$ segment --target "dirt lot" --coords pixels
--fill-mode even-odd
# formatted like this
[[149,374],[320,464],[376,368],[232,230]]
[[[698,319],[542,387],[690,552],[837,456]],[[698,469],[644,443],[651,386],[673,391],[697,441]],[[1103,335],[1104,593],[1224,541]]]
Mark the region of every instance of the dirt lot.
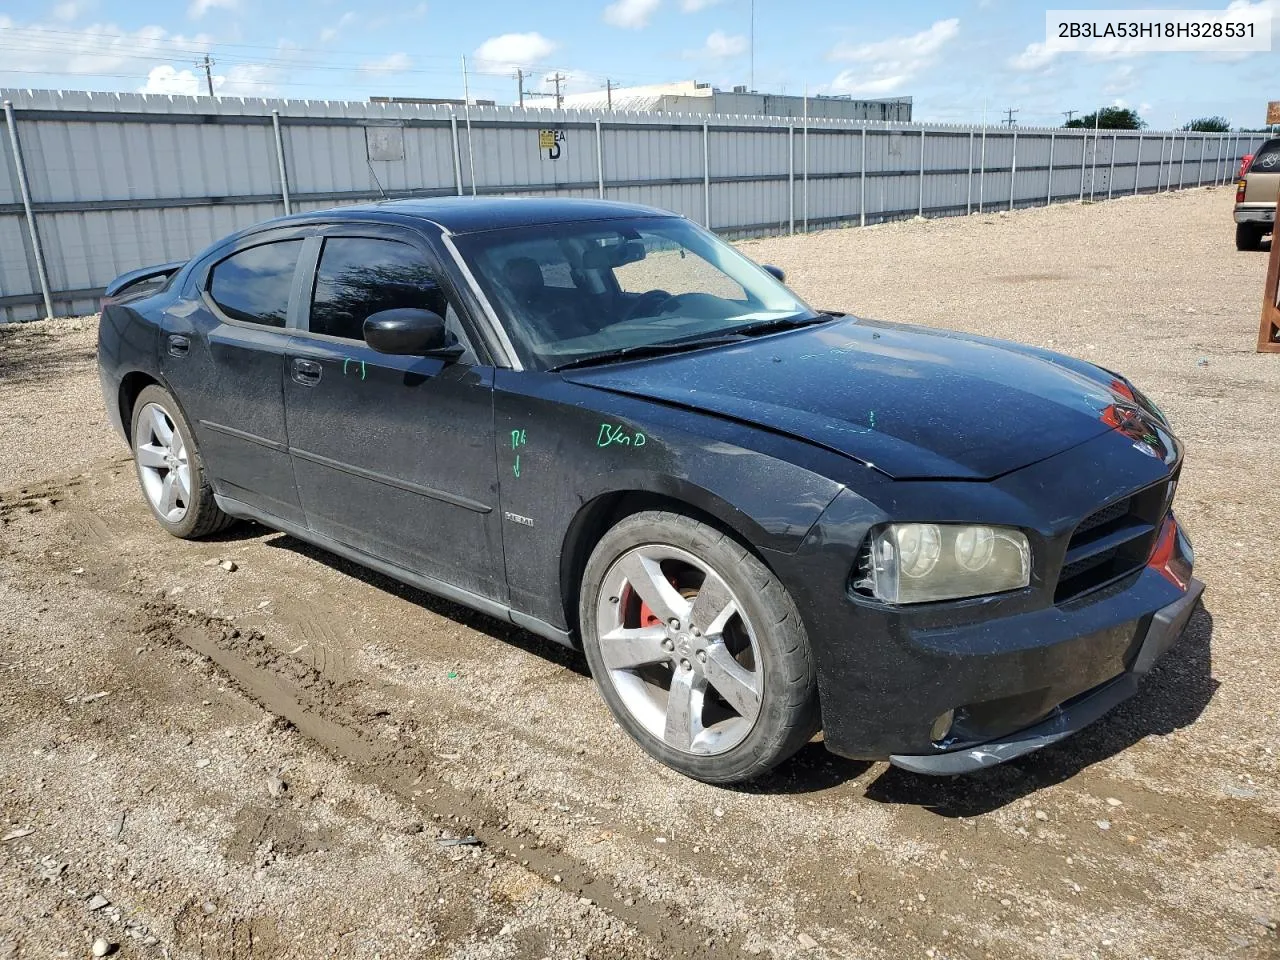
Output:
[[767,780],[737,791],[696,784],[654,764],[611,723],[579,657],[250,524],[198,545],[167,538],[148,516],[121,443],[108,432],[98,395],[92,319],[0,328],[0,957],[88,957],[96,937],[117,945],[119,957],[566,957],[1151,958],[1280,956],[1280,660],[1276,659],[1280,357],[1253,354],[1265,256],[1233,250],[1229,188],[745,243],[750,256],[785,267],[792,285],[816,305],[1009,337],[1063,350],[1127,372],[1167,410],[1190,449],[1178,502],[1208,588],[1203,609],[1136,698],[1074,740],[976,777],[935,781],[829,756],[815,743]]

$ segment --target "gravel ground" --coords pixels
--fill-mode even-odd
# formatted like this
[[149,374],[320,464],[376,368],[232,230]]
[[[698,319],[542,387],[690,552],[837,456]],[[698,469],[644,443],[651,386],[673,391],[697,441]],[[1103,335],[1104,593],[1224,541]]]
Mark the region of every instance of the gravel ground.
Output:
[[1233,250],[1229,189],[1209,190],[747,242],[749,256],[784,267],[793,286],[814,305],[1022,340],[1074,354],[1126,372],[1167,411],[1190,450],[1177,502],[1208,587],[1203,609],[1134,699],[1073,740],[975,777],[935,781],[829,756],[815,743],[766,780],[734,791],[693,783],[649,761],[611,722],[578,656],[249,524],[197,545],[166,538],[146,512],[121,444],[106,429],[93,362],[93,318],[0,328],[0,957],[87,957],[99,937],[127,957],[544,957],[1175,958],[1280,956],[1280,779],[1277,775],[1280,670],[1274,652],[1280,534],[1274,473],[1280,450],[1271,422],[1280,404],[1280,358],[1253,354],[1265,257]]

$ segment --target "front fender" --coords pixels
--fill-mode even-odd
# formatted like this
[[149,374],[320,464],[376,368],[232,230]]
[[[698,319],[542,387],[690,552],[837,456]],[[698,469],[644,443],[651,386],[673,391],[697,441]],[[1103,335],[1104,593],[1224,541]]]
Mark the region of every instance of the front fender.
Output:
[[495,393],[496,458],[507,578],[513,608],[561,627],[568,627],[561,586],[565,551],[603,503],[613,503],[626,494],[649,494],[680,503],[716,518],[755,550],[792,554],[843,485],[787,457],[785,447],[805,445],[711,417],[562,381],[554,375],[498,371]]

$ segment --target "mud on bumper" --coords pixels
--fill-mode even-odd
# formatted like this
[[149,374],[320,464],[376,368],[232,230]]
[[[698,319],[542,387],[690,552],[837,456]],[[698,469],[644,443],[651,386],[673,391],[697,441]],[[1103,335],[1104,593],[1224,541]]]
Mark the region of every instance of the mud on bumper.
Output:
[[1139,683],[1159,657],[1174,643],[1184,630],[1204,589],[1203,582],[1192,579],[1182,597],[1153,614],[1129,670],[1059,705],[1045,718],[1015,733],[980,744],[930,755],[891,755],[890,762],[895,766],[917,773],[932,775],[950,775],[968,773],[1001,763],[1045,747],[1078,732],[1136,693]]

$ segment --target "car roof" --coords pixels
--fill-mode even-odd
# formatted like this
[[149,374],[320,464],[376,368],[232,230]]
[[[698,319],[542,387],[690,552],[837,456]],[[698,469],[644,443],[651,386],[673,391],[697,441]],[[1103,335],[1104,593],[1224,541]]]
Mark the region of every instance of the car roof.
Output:
[[448,196],[444,197],[400,199],[346,206],[277,219],[269,222],[273,227],[296,223],[381,219],[390,220],[420,219],[432,222],[451,233],[460,234],[506,228],[558,223],[644,217],[670,217],[678,215],[650,207],[602,200],[550,198]]

